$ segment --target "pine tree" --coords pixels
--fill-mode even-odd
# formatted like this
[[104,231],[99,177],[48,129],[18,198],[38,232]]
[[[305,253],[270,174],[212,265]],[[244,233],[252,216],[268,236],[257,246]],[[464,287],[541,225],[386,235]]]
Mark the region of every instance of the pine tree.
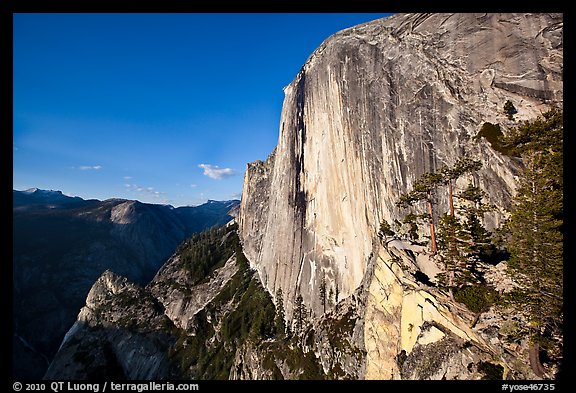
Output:
[[418,216],[410,211],[404,218],[402,223],[406,225],[408,225],[408,229],[407,233],[410,239],[414,241],[417,241],[419,237],[418,230]]
[[403,207],[410,207],[415,203],[421,201],[425,201],[427,206],[427,215],[430,227],[431,251],[434,255],[437,251],[437,245],[435,233],[435,227],[433,217],[433,193],[442,182],[442,176],[440,173],[430,172],[426,172],[416,181],[411,191],[400,196],[397,205]]
[[283,292],[281,288],[279,288],[276,293],[276,313],[274,321],[276,332],[279,337],[284,337],[286,332],[285,322],[284,319],[285,315],[283,303]]
[[[479,170],[482,166],[482,162],[467,157],[463,157],[450,167],[445,166],[436,172],[429,172],[425,173],[416,181],[412,190],[407,193],[401,195],[396,206],[409,207],[420,201],[426,201],[428,211],[426,216],[430,226],[431,250],[434,255],[437,251],[437,246],[434,221],[433,206],[433,194],[440,185],[448,185],[448,195],[451,217],[455,216],[454,206],[453,183],[458,180],[462,176]],[[410,213],[405,217],[404,222],[412,224],[412,229],[417,226],[415,218],[420,216]],[[449,238],[456,239],[456,233],[449,234],[444,234],[445,239]],[[451,254],[455,255],[456,250],[451,250]],[[454,285],[452,277],[450,286]],[[445,219],[445,224],[450,223]],[[454,248],[454,244],[450,247]],[[454,273],[450,273],[451,277]]]
[[382,220],[379,227],[378,236],[381,241],[383,241],[389,236],[394,236],[394,231],[393,231],[391,226],[386,220]]
[[319,290],[319,294],[320,300],[322,304],[323,308],[323,312],[326,312],[326,282],[325,277],[323,274],[321,281]]
[[517,113],[517,110],[513,104],[510,100],[507,100],[504,105],[504,112],[507,116],[509,120],[513,120],[513,115]]
[[464,175],[470,173],[475,172],[481,169],[482,165],[480,161],[472,159],[468,157],[463,157],[457,161],[452,167],[444,166],[440,171],[443,177],[442,182],[448,186],[449,197],[450,215],[454,217],[455,213],[453,199],[453,182],[457,180]]
[[293,330],[296,335],[300,334],[304,326],[304,324],[307,314],[307,310],[305,304],[304,306],[302,295],[298,294],[295,300],[294,307],[294,328]]
[[467,157],[463,157],[455,162],[453,166],[445,166],[438,171],[442,176],[441,182],[448,186],[449,214],[450,218],[446,217],[442,217],[442,224],[444,228],[442,235],[443,239],[443,254],[441,258],[444,262],[446,267],[448,276],[447,285],[450,289],[450,297],[453,298],[453,287],[465,281],[464,276],[469,277],[469,270],[465,269],[467,253],[462,249],[464,244],[463,239],[466,236],[462,230],[462,225],[459,220],[455,217],[454,198],[453,183],[466,174],[478,171],[482,166],[482,162]]
[[535,372],[542,372],[542,367],[537,356],[540,343],[551,343],[546,330],[561,331],[563,320],[563,115],[561,111],[553,109],[531,122],[525,122],[506,137],[504,143],[521,156],[524,167],[517,190],[509,223],[510,236],[507,245],[511,254],[510,265],[511,271],[522,286],[518,298],[531,318],[532,365]]
[[461,223],[455,216],[445,213],[441,218],[438,227],[438,242],[440,259],[444,264],[446,272],[440,276],[441,283],[449,288],[451,297],[453,297],[453,288],[465,284],[469,281],[469,270],[467,266],[468,257],[465,251],[467,239]]
[[452,290],[452,288],[473,283],[474,279],[473,273],[476,269],[476,262],[494,248],[490,232],[486,230],[482,222],[484,214],[494,207],[483,202],[485,194],[481,189],[469,183],[466,189],[453,196],[460,200],[456,215],[446,214],[441,218],[439,225],[439,254],[445,265],[448,276],[443,278],[442,282]]
[[463,202],[460,208],[462,214],[464,218],[463,227],[463,231],[467,234],[469,241],[469,245],[468,250],[469,254],[475,257],[480,258],[490,253],[493,248],[492,237],[490,232],[486,230],[482,222],[485,213],[493,210],[495,206],[482,202],[487,195],[480,188],[469,183],[466,189],[456,196]]

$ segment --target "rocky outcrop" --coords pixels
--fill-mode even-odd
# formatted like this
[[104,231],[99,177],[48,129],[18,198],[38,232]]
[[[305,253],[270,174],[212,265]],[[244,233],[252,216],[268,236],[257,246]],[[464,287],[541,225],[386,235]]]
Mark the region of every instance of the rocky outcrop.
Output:
[[[313,324],[316,334],[316,342],[311,347],[317,355],[327,375],[336,363],[339,369],[346,370],[345,376],[362,379],[408,379],[415,380],[438,379],[454,380],[487,379],[538,379],[528,364],[530,345],[527,339],[518,340],[520,330],[528,322],[515,311],[493,306],[486,312],[476,314],[470,311],[462,304],[450,299],[449,295],[435,286],[420,282],[415,272],[423,272],[416,267],[416,261],[426,256],[425,251],[406,252],[414,247],[411,243],[396,239],[387,243],[386,247],[378,246],[368,264],[367,274],[358,290]],[[347,345],[329,345],[321,340],[322,336],[339,337],[339,342]],[[500,275],[500,266],[486,267],[486,276]],[[353,358],[335,355],[334,348],[347,348],[343,353],[356,354]],[[547,377],[552,377],[556,371],[553,367],[548,370]],[[347,329],[335,329],[334,326],[347,326],[341,321],[348,321]]]
[[91,289],[86,300],[86,305],[81,309],[76,322],[67,333],[57,354],[44,376],[45,379],[67,379],[123,378],[141,380],[158,379],[167,374],[168,366],[167,348],[171,342],[170,331],[171,322],[164,314],[162,305],[142,288],[107,270],[96,282]]
[[[406,266],[415,265],[416,257],[405,252],[408,247],[402,245],[401,241],[396,240],[393,245],[380,249],[375,259],[372,277],[367,287],[367,298],[364,331],[364,343],[367,350],[365,379],[477,379],[468,371],[463,370],[448,372],[448,357],[459,356],[465,342],[470,347],[474,346],[485,357],[493,351],[481,336],[470,326],[475,316],[463,306],[451,301],[446,295],[418,282]],[[438,352],[434,344],[439,342],[445,351],[446,358],[438,358],[436,363],[429,364],[430,370],[422,370],[422,365],[417,361],[412,365],[404,362],[415,357],[419,359]],[[479,362],[479,356],[471,356],[467,364]]]
[[[552,105],[562,106],[563,23],[562,14],[400,14],[344,30],[327,39],[309,58],[291,84],[285,87],[278,145],[266,161],[249,164],[246,169],[239,222],[244,251],[271,295],[282,287],[288,318],[292,317],[293,300],[300,294],[316,316],[323,311],[318,291],[323,278],[338,301],[352,294],[364,279],[379,224],[383,220],[401,219],[406,212],[395,205],[399,196],[410,188],[421,174],[453,163],[466,154],[484,163],[477,175],[459,180],[457,190],[471,180],[488,194],[488,201],[498,208],[484,218],[487,228],[501,224],[514,192],[518,161],[492,149],[488,141],[474,139],[485,122],[499,124],[504,131],[520,120],[532,119]],[[438,193],[436,213],[448,211],[447,193]],[[509,99],[517,109],[513,122],[507,118],[502,108]]]
[[174,255],[158,273],[150,286],[152,292],[157,299],[164,305],[166,314],[178,328],[188,329],[195,315],[209,304],[223,289],[230,280],[237,272],[236,259],[234,255],[230,257],[223,267],[215,270],[211,275],[211,279],[196,285],[185,275],[182,274],[183,268],[178,255]]

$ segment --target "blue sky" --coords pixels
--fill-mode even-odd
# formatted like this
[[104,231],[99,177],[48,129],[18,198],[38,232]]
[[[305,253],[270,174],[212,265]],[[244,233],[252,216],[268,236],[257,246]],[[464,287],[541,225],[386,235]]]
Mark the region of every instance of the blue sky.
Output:
[[277,143],[284,86],[290,83],[310,54],[328,37],[341,29],[383,17],[388,14],[333,13],[295,14],[192,14],[14,14],[13,137],[13,188],[19,190],[35,187],[62,191],[69,195],[100,199],[116,197],[179,206],[200,204],[209,199],[224,200],[240,198],[244,171],[248,162],[265,159]]

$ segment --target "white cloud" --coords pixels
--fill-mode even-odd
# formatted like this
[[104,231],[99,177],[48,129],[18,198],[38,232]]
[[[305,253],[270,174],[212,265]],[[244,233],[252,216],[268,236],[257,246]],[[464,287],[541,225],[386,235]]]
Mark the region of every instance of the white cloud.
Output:
[[232,193],[231,196],[234,199],[241,199],[242,194],[240,193]]
[[[164,197],[167,194],[164,192],[155,190],[154,187],[144,186],[139,185],[135,184],[125,183],[123,187],[126,187],[128,191],[135,192],[141,195],[141,197],[146,197],[146,196],[158,198]],[[162,201],[169,201],[165,197]]]
[[195,184],[191,184],[190,186],[191,188],[195,188],[198,186]]
[[204,175],[209,177],[213,179],[219,180],[230,177],[236,175],[236,171],[230,168],[220,168],[219,166],[207,164],[199,164],[198,167],[204,169]]
[[84,171],[87,170],[99,170],[103,168],[101,165],[95,165],[93,166],[81,166],[77,168]]
[[130,176],[124,176],[123,179],[127,181],[132,179],[134,177]]

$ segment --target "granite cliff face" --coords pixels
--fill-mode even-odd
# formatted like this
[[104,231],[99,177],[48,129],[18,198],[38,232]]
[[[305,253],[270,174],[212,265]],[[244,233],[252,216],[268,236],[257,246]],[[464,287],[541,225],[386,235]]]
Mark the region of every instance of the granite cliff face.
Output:
[[[340,301],[353,293],[364,279],[380,221],[401,219],[406,212],[394,205],[400,195],[408,191],[422,173],[436,170],[466,155],[483,161],[483,168],[473,178],[461,179],[455,187],[462,187],[471,179],[488,194],[488,201],[498,209],[484,218],[487,228],[500,225],[514,192],[518,162],[493,150],[485,139],[473,140],[485,122],[499,124],[504,131],[520,120],[532,119],[553,105],[562,106],[563,23],[562,14],[400,14],[344,30],[327,39],[310,57],[291,84],[286,86],[278,145],[266,161],[247,164],[239,222],[244,251],[252,266],[257,269],[265,287],[273,294],[282,288],[288,319],[292,316],[293,301],[299,293],[317,316],[323,312],[318,294],[322,278],[326,279],[328,291]],[[502,108],[509,99],[517,110],[513,121],[507,118]],[[448,211],[447,196],[437,195],[439,212]]]

